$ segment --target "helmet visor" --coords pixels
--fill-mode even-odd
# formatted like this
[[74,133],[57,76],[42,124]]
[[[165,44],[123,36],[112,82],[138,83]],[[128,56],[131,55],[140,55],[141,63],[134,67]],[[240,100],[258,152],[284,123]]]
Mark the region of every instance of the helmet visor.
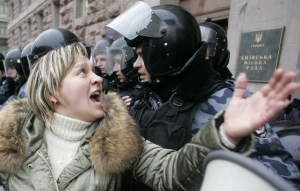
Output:
[[208,46],[207,51],[207,55],[212,56],[214,56],[216,52],[217,40],[217,32],[214,30],[213,29],[202,26],[200,26],[201,33],[201,37],[202,41],[203,41],[207,42]]
[[[139,1],[136,3],[123,13],[112,21],[112,22],[107,25],[107,27],[116,31],[128,39],[131,40],[138,36],[138,32],[143,29],[150,23],[151,19],[152,10],[146,3]],[[107,32],[110,32],[109,28]]]
[[[11,77],[13,78],[17,77],[15,76],[17,73],[15,60],[4,60],[3,63],[4,61],[4,66],[5,72],[7,77]],[[13,71],[15,72],[10,72]]]
[[126,67],[125,57],[125,53],[123,49],[121,48],[113,47],[109,47],[111,48],[108,48],[106,56],[106,72],[109,73],[116,71],[120,71],[124,66]]
[[34,61],[33,57],[35,56],[31,55],[27,55],[25,56],[20,59],[23,72],[24,72],[26,78],[28,79],[28,78],[33,67],[33,59]]

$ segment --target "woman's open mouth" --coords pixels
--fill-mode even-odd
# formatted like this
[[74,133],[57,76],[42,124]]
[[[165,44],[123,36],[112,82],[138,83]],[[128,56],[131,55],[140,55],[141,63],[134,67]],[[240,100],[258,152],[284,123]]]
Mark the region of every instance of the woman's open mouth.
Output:
[[96,103],[100,103],[101,101],[100,91],[97,91],[93,93],[90,97],[91,100]]

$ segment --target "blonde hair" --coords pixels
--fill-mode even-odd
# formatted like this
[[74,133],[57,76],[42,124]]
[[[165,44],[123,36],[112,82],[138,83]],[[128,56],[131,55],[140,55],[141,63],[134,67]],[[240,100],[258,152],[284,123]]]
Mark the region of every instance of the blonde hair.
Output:
[[54,111],[55,103],[50,101],[50,95],[57,99],[59,103],[63,104],[61,97],[61,83],[66,75],[74,65],[76,61],[78,54],[88,57],[88,55],[85,47],[81,42],[77,42],[70,45],[56,49],[50,51],[36,62],[30,75],[28,79],[27,96],[30,106],[36,116],[50,126],[52,121]]

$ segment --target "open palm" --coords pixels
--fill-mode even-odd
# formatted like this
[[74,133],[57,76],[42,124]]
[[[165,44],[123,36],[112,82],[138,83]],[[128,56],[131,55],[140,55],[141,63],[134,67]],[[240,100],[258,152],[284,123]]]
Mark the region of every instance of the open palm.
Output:
[[241,73],[238,77],[236,81],[236,85],[234,93],[232,99],[227,108],[225,112],[224,124],[223,125],[223,130],[228,139],[234,144],[238,143],[240,139],[250,134],[274,117],[279,111],[286,107],[288,103],[287,96],[299,87],[297,83],[292,81],[297,74],[298,73],[294,71],[286,72],[282,69],[277,69],[268,84],[264,85],[260,90],[256,92],[250,97],[244,99],[244,92],[246,88],[247,84],[247,79],[245,74]]

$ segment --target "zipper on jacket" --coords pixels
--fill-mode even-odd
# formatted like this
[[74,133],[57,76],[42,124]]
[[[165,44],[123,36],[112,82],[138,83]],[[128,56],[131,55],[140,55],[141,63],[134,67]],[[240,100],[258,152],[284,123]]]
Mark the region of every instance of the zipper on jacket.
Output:
[[[42,154],[39,150],[37,150],[37,154],[42,158],[47,165],[50,170],[51,173],[54,180],[53,172],[50,165],[49,164]],[[57,191],[59,191],[58,185],[56,181],[54,181],[55,185]]]

